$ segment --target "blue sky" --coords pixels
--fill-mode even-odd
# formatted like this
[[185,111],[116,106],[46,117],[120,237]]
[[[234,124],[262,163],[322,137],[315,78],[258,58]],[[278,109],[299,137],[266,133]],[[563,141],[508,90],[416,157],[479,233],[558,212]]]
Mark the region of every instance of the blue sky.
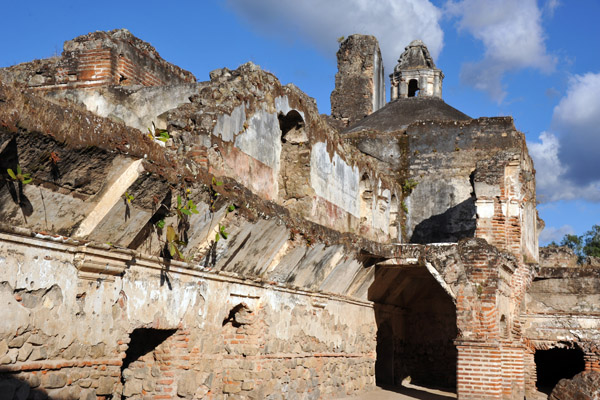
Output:
[[206,80],[211,70],[222,67],[235,68],[248,60],[275,74],[283,83],[291,82],[316,99],[321,113],[329,113],[329,96],[335,85],[337,38],[355,33],[373,34],[380,40],[387,76],[404,47],[413,39],[420,38],[428,45],[438,67],[444,71],[444,101],[473,117],[509,115],[514,117],[517,128],[525,133],[537,171],[539,211],[546,224],[540,242],[558,240],[566,233],[581,234],[600,221],[600,28],[597,22],[600,12],[600,2],[594,0],[321,0],[136,1],[104,1],[100,3],[62,0],[6,2],[3,6],[3,33],[0,37],[0,67],[60,54],[64,41],[92,31],[125,28],[156,47],[163,58],[194,73],[199,80]]

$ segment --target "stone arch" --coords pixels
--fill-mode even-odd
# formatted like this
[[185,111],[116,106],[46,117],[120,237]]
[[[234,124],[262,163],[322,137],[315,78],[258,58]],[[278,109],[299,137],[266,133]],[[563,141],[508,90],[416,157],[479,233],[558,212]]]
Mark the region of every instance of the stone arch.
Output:
[[456,309],[452,299],[426,268],[413,265],[393,264],[375,265],[374,280],[368,291],[368,299],[374,303],[375,318],[378,326],[377,343],[376,383],[400,386],[404,379],[408,379],[420,386],[441,388],[453,391],[456,386],[457,350],[454,341],[457,336]]

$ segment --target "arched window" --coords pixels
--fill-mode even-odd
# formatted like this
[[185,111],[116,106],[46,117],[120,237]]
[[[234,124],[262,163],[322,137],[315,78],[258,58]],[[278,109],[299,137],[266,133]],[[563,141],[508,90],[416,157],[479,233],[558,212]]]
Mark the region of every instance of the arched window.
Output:
[[408,88],[408,97],[417,97],[419,91],[418,82],[416,79],[412,79],[409,81]]

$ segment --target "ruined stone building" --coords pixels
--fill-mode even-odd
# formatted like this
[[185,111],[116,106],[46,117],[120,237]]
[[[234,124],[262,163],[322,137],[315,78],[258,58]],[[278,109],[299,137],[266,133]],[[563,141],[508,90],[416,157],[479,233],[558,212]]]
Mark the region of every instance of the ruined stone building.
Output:
[[[193,75],[163,60],[153,47],[123,30],[92,33],[66,42],[61,57],[22,64],[0,70],[0,393],[2,398],[103,399],[327,399],[372,389],[376,383],[398,385],[408,376],[416,384],[454,389],[459,399],[538,399],[561,378],[569,378],[581,371],[600,371],[600,269],[573,267],[568,258],[550,254],[540,262],[537,237],[542,225],[536,213],[535,172],[524,138],[509,117],[473,119],[442,101],[442,76],[422,41],[410,42],[391,75],[391,101],[386,105],[382,57],[375,37],[354,35],[341,42],[331,116],[320,115],[314,101],[293,85],[282,86],[276,77],[249,62],[234,70],[212,70],[209,81],[197,82]],[[589,384],[596,374],[581,375]]]

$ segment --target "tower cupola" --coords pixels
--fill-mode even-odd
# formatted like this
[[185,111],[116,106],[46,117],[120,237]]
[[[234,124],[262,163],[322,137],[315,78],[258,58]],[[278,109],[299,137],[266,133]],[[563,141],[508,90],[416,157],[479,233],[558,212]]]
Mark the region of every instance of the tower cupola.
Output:
[[400,98],[417,97],[433,97],[442,98],[442,83],[444,76],[441,70],[436,67],[432,58],[425,44],[420,40],[414,40],[406,47],[404,52],[401,54],[393,73],[390,75],[391,87],[390,101]]

